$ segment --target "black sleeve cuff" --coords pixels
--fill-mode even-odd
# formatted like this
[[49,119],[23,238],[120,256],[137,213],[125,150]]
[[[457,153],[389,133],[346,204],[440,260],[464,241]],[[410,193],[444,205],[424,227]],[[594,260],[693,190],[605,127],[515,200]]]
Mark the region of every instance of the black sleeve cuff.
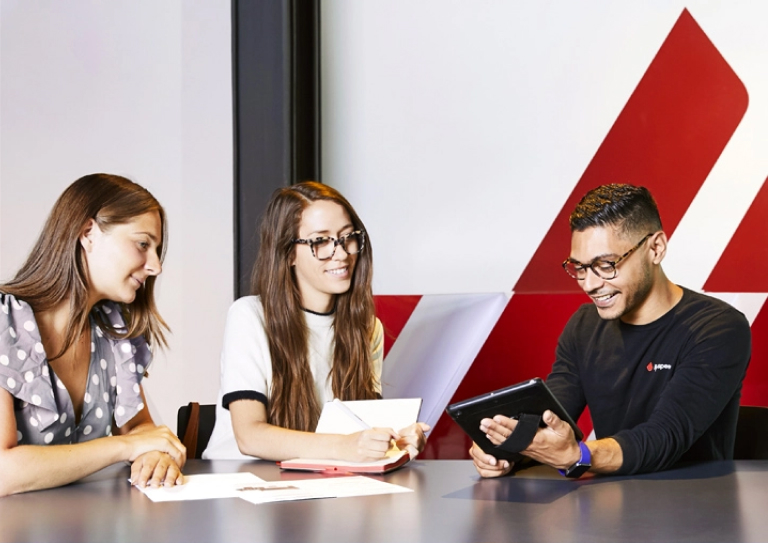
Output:
[[249,390],[244,390],[240,391],[237,391],[225,394],[222,399],[222,407],[228,410],[231,403],[240,400],[255,400],[261,402],[266,407],[268,407],[268,401],[266,396],[260,392]]
[[[615,435],[611,436],[619,445],[622,451],[622,466],[612,475],[633,475],[641,472],[640,467],[640,459],[636,449],[627,437],[622,434],[626,431],[621,431]],[[664,468],[656,468],[660,470]]]

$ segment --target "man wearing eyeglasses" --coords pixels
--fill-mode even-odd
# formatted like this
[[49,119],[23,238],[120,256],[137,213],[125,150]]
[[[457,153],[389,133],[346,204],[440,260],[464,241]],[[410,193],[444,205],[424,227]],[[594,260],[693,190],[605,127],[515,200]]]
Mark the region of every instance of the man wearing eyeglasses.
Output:
[[[548,410],[543,414],[543,424],[522,454],[559,469],[565,476],[578,477],[586,472],[630,474],[663,470],[680,461],[732,459],[741,387],[751,354],[751,335],[747,318],[725,302],[680,287],[667,278],[661,266],[668,246],[655,203],[647,188],[628,185],[604,185],[587,193],[570,216],[571,253],[562,266],[592,300],[572,315],[559,340],[548,386],[575,421],[588,405],[597,439],[578,443],[570,426]],[[470,452],[479,473],[485,477],[504,475],[513,468],[510,462],[493,458],[474,444]],[[500,415],[481,422],[481,428],[496,446],[504,442],[517,427],[517,421]]]

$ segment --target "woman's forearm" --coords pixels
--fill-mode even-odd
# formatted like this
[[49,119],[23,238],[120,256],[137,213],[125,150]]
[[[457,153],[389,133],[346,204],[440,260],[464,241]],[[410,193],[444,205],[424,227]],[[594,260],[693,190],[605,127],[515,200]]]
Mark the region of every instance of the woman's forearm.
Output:
[[0,451],[0,496],[61,486],[78,480],[110,465],[127,459],[129,448],[123,437],[111,436],[82,443],[66,445],[20,445]]

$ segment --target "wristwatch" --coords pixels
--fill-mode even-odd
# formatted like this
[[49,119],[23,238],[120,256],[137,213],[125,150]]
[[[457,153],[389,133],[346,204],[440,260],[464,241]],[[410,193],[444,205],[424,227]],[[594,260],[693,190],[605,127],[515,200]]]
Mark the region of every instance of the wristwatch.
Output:
[[581,476],[591,468],[591,454],[589,449],[586,444],[582,440],[579,444],[581,454],[580,459],[575,463],[565,470],[557,470],[563,475],[568,478],[578,478]]

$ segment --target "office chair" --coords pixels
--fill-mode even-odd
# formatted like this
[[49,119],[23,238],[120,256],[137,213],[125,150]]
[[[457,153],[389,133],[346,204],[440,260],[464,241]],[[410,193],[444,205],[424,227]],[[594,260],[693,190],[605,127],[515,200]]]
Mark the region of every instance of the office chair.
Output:
[[768,459],[768,407],[750,406],[740,406],[738,418],[734,451],[734,460]]
[[215,404],[200,404],[196,402],[190,402],[188,405],[182,406],[178,409],[177,418],[177,435],[187,449],[187,459],[199,459],[207,446],[212,433],[216,417],[216,408]]

